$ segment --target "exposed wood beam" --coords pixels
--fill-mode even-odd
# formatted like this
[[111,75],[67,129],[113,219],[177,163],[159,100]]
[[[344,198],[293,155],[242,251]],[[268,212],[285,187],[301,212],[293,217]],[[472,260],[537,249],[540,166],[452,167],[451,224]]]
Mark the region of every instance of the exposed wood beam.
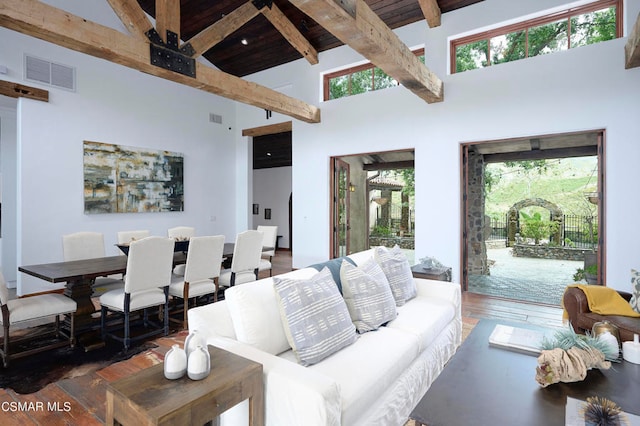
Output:
[[45,90],[23,85],[18,83],[0,80],[0,95],[3,95],[14,98],[24,97],[41,101],[48,102],[49,96],[49,92]]
[[250,105],[284,114],[313,124],[320,121],[320,110],[316,107],[260,85],[242,79],[196,62],[196,79],[151,64],[149,42],[138,39],[35,0],[3,0],[0,4],[0,25],[7,28],[80,52],[117,63],[144,72]]
[[427,22],[430,28],[437,27],[441,25],[441,11],[439,6],[436,0],[418,0],[420,6]]
[[363,0],[343,0],[339,2],[332,0],[290,0],[293,4],[343,42],[351,47],[415,94],[430,103],[442,101],[444,96],[443,82],[423,64],[397,36],[371,9]]
[[365,171],[392,170],[415,168],[415,160],[405,160],[407,161],[383,162],[379,163],[363,164],[362,169]]
[[177,35],[177,40],[180,40],[180,0],[156,0],[156,30],[165,43],[168,41],[167,31],[171,31]]
[[200,56],[243,25],[248,22],[261,12],[249,1],[236,9],[232,12],[205,29],[186,42],[191,45],[195,53],[194,57]]
[[249,136],[253,137],[286,132],[292,131],[292,124],[291,120],[286,122],[278,123],[277,124],[261,126],[253,128],[247,129],[242,130],[242,136]]
[[625,46],[625,68],[628,69],[638,67],[640,67],[640,14],[639,14],[633,27],[628,37],[627,42]]
[[485,163],[493,163],[509,161],[539,160],[544,159],[569,158],[574,157],[593,156],[597,155],[597,146],[593,145],[594,146],[587,146],[541,150],[526,151],[494,154],[485,154],[483,157]]
[[107,0],[113,10],[131,34],[141,39],[147,40],[147,32],[155,28],[136,0]]
[[281,11],[274,2],[271,8],[264,8],[260,11],[285,38],[310,64],[318,64],[318,54],[315,48],[310,43]]

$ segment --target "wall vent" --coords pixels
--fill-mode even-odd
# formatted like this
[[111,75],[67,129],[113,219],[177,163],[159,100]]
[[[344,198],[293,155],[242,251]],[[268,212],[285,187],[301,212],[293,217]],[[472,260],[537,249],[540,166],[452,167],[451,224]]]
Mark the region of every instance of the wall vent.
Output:
[[76,83],[75,68],[31,56],[25,55],[25,80],[42,83],[67,90],[76,91]]
[[213,123],[222,124],[222,116],[217,114],[211,113],[209,115],[209,121]]

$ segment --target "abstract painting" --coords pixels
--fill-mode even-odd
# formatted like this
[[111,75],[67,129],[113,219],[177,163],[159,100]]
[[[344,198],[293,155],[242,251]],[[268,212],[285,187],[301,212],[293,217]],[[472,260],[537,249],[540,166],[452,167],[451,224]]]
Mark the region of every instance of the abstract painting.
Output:
[[86,214],[179,211],[184,211],[183,186],[183,154],[174,152],[132,147],[96,142],[84,141],[83,147],[84,193],[84,210]]

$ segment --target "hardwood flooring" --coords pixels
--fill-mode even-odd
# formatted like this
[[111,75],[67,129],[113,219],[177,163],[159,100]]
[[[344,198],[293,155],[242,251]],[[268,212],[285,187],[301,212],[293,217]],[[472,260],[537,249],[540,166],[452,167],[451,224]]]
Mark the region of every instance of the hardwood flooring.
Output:
[[[47,386],[38,392],[27,395],[20,395],[9,389],[0,389],[0,425],[102,425],[105,420],[105,404],[106,384],[110,382],[161,362],[167,350],[175,343],[183,343],[188,331],[182,331],[153,341],[159,346],[130,359],[78,377],[58,381]],[[513,301],[463,292],[462,301],[463,330],[467,324],[467,333],[480,318],[495,318],[518,322],[528,322],[540,325],[553,327],[562,326],[562,312],[560,308]],[[292,266],[291,251],[278,251],[272,262],[274,275],[290,271]],[[268,270],[260,273],[261,278],[269,275]]]

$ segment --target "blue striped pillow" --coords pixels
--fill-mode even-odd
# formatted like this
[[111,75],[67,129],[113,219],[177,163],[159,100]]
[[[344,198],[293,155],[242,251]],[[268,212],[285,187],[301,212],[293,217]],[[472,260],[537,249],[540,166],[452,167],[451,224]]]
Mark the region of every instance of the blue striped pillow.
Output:
[[356,341],[357,337],[355,326],[352,322],[346,305],[336,285],[328,268],[323,268],[320,272],[308,280],[296,280],[288,278],[273,277],[273,285],[278,299],[281,316],[286,336],[301,365],[308,366],[316,363]]

